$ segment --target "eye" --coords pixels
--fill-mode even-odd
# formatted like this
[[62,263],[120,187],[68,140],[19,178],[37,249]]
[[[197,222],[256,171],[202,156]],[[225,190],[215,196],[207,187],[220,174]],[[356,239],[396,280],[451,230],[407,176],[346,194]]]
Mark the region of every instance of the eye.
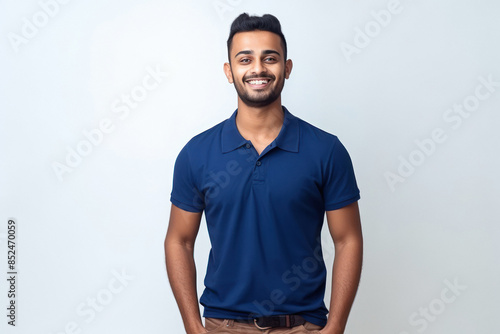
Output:
[[241,58],[240,61],[240,63],[244,63],[245,64],[250,62],[250,59],[248,58]]
[[275,62],[276,60],[276,58],[272,57],[266,57],[264,60],[264,61],[269,62]]

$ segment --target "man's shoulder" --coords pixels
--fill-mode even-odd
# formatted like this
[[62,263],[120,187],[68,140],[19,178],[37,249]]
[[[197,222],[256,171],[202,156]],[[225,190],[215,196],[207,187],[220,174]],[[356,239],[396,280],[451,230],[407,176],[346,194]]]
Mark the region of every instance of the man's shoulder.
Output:
[[333,145],[340,140],[338,138],[336,135],[318,127],[306,121],[299,117],[295,116],[297,118],[300,128],[301,140],[312,141],[317,145],[326,144]]
[[212,143],[214,139],[218,139],[219,137],[225,122],[228,120],[226,119],[194,136],[187,142],[186,146],[201,147],[208,145]]

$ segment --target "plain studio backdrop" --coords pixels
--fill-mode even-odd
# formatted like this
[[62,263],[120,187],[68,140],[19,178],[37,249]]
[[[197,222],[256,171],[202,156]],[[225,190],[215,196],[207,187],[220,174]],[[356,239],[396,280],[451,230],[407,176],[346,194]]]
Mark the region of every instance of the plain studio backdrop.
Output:
[[[496,333],[498,327],[499,231],[500,71],[500,3],[494,0],[466,1],[436,0],[319,1],[193,0],[189,1],[131,0],[123,1],[3,0],[0,15],[1,98],[0,103],[0,268],[1,333],[14,333],[103,333],[184,333],[181,319],[166,276],[163,242],[168,224],[173,166],[178,152],[191,137],[229,117],[236,107],[236,93],[221,71],[226,58],[226,40],[232,20],[242,12],[260,15],[270,12],[280,18],[294,68],[283,92],[283,103],[291,113],[339,137],[351,154],[361,194],[360,206],[365,240],[365,255],[362,279],[345,333],[416,334]],[[15,299],[8,296],[7,227],[10,217],[17,223]],[[195,250],[198,272],[198,291],[201,295],[210,244],[203,219]],[[324,254],[330,278],[334,244],[323,229]],[[15,301],[15,327],[8,324],[10,301]],[[329,305],[329,282],[324,301]]]

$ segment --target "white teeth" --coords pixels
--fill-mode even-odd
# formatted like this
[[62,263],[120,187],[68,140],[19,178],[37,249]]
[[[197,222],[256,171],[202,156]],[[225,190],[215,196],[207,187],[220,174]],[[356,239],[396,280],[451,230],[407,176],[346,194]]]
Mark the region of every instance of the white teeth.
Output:
[[268,80],[252,80],[248,82],[253,85],[267,84],[268,82]]

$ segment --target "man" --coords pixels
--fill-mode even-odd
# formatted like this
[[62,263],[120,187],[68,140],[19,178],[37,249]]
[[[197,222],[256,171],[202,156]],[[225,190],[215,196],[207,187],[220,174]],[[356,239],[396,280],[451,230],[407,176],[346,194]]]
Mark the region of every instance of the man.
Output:
[[[292,61],[287,58],[287,46],[278,19],[271,15],[251,16],[244,13],[232,23],[228,44],[229,62],[224,64],[224,71],[229,82],[235,85],[238,96],[238,107],[231,117],[191,139],[180,152],[175,164],[170,221],[165,241],[166,262],[169,280],[188,334],[211,333],[308,333],[343,334],[359,282],[362,259],[362,236],[357,202],[360,197],[349,155],[336,136],[323,131],[292,115],[281,103],[281,91],[292,70]],[[199,302],[204,306],[205,328],[201,320],[196,289],[196,271],[192,251],[203,211],[205,215],[211,244],[204,291]],[[320,237],[325,211],[329,228],[335,247],[330,315],[323,302],[326,282],[326,270],[323,260]]]

